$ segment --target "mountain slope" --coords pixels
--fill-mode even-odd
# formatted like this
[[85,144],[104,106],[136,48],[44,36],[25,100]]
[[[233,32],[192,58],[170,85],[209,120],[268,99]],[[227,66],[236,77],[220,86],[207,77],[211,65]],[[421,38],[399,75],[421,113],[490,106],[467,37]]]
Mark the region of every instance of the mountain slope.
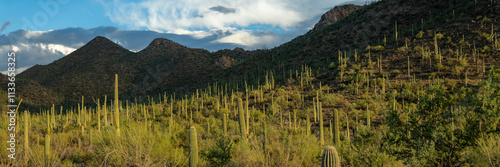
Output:
[[171,91],[183,89],[184,85],[196,85],[198,80],[206,80],[207,72],[215,69],[215,59],[208,51],[201,49],[193,49],[185,47],[167,39],[159,38],[152,41],[150,45],[143,50],[137,53],[137,57],[134,61],[140,70],[139,76],[141,81],[135,85],[146,92],[138,92],[135,94],[139,94],[149,93],[153,94],[156,92]]
[[48,65],[36,65],[20,74],[18,78],[25,79],[31,79],[53,90],[62,94],[63,96],[75,99],[82,97],[80,96],[97,97],[91,95],[102,94],[111,94],[112,82],[109,81],[114,80],[114,74],[117,73],[121,76],[121,89],[125,91],[131,88],[134,81],[129,78],[134,78],[139,73],[132,61],[135,56],[133,53],[104,37],[96,37],[84,46],[70,54]]

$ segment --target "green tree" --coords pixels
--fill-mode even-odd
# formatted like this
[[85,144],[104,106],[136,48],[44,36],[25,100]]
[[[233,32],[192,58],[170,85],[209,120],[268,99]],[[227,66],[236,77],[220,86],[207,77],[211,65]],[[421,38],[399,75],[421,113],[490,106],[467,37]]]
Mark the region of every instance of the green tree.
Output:
[[209,163],[209,166],[225,166],[231,159],[233,157],[232,152],[233,143],[232,143],[231,139],[230,139],[226,137],[219,137],[221,138],[217,139],[216,145],[201,153],[202,157]]

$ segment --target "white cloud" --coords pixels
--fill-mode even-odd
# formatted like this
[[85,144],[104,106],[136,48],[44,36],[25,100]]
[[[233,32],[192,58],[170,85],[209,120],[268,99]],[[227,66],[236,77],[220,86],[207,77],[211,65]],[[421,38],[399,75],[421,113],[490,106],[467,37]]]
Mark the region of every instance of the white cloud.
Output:
[[[185,0],[181,1],[147,0],[140,2],[124,2],[119,0],[115,0],[108,2],[100,0],[105,7],[107,12],[107,16],[114,22],[128,27],[134,29],[146,28],[152,30],[185,35],[191,35],[196,38],[202,38],[211,35],[214,31],[230,29],[233,35],[225,37],[213,42],[232,42],[246,46],[261,44],[254,38],[260,38],[266,40],[278,40],[270,37],[265,38],[259,37],[253,37],[252,33],[246,32],[249,30],[248,26],[255,25],[263,25],[270,26],[277,29],[296,31],[301,30],[310,29],[317,20],[311,22],[310,20],[322,14],[335,5],[342,3],[347,0],[248,0],[213,0],[209,1],[203,0]],[[270,30],[249,29],[254,32],[267,31]],[[239,37],[248,39],[235,39]]]
[[[32,67],[33,66],[28,66],[30,67],[26,67],[16,68],[16,72],[15,70],[16,75],[19,74]],[[0,73],[4,74],[5,75],[9,74],[8,73],[7,69],[6,71],[1,71]]]
[[191,31],[183,29],[176,29],[178,30],[174,30],[172,33],[180,35],[190,35],[198,39],[204,38],[210,35],[212,35],[212,33],[205,31]]
[[34,45],[39,45],[42,49],[46,49],[51,51],[51,52],[55,53],[59,52],[65,55],[67,55],[76,50],[77,49],[73,48],[58,44],[47,44],[39,43],[41,44],[36,44]]
[[253,34],[250,32],[242,30],[243,31],[237,31],[230,35],[221,38],[214,41],[214,42],[225,43],[233,43],[246,46],[250,46],[263,45],[276,42],[276,40],[275,36],[271,35],[267,35],[257,36]]
[[31,51],[36,50],[48,53],[55,54],[60,54],[67,55],[76,50],[75,48],[70,47],[59,44],[55,44],[49,43],[50,44],[42,43],[18,43],[18,44],[10,46],[14,52]]
[[27,31],[27,33],[25,35],[26,38],[32,38],[37,37],[43,34],[45,32],[43,31]]
[[[236,26],[240,26],[244,27],[253,24],[263,24],[275,26],[285,29],[292,27],[307,19],[326,12],[325,8],[331,7],[341,2],[329,1],[325,0],[315,1],[291,0],[239,0],[235,1],[217,0],[213,1],[199,0],[170,1],[154,0],[147,0],[139,3],[131,2],[123,2],[116,0],[111,3],[102,2],[105,6],[107,10],[107,14],[112,21],[135,28],[145,27],[154,30],[162,30],[172,32],[178,29],[201,28],[205,28],[209,29]],[[222,7],[234,9],[234,12],[228,13],[223,13],[211,10],[214,7]]]
[[[61,58],[75,50],[74,48],[68,47],[60,44],[44,43],[18,43],[11,45],[0,45],[0,51],[15,51],[16,62],[16,73],[19,73],[31,67],[36,64],[44,64],[42,65],[48,64],[60,58]],[[6,73],[7,66],[5,66],[0,68],[2,73]],[[1,62],[5,61],[0,61]]]
[[12,48],[13,53],[14,52],[18,52],[20,50],[19,47],[13,45]]

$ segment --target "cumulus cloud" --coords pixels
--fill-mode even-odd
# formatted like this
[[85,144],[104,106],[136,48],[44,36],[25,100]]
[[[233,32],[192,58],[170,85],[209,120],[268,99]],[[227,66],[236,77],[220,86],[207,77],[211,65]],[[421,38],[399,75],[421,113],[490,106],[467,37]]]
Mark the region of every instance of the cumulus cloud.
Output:
[[[272,41],[276,41],[283,39],[279,35],[274,38],[262,38],[262,36],[253,36],[258,33],[269,31],[280,33],[284,31],[290,34],[303,34],[308,30],[318,21],[320,16],[332,7],[345,1],[341,0],[334,1],[328,0],[307,1],[301,0],[237,0],[233,1],[221,0],[215,0],[211,1],[201,0],[168,1],[160,0],[147,0],[140,2],[131,2],[119,0],[108,1],[100,0],[103,5],[110,20],[116,23],[127,26],[132,29],[146,29],[184,35],[192,35],[199,38],[209,36],[219,30],[228,31],[234,35],[218,39],[212,42],[222,42],[235,41],[235,44],[243,45],[249,47],[255,47],[263,43],[254,42],[256,38],[265,39]],[[264,25],[269,26],[272,28],[265,30],[248,28],[256,25]],[[243,37],[247,37],[250,39],[234,39],[238,36]]]
[[233,43],[245,46],[267,45],[277,42],[276,35],[272,33],[264,34],[255,34],[249,31],[241,30],[243,31],[237,31],[233,33],[232,34],[221,38],[214,41],[212,42],[227,43]]
[[[30,66],[31,67],[26,67],[16,68],[15,73],[16,75],[21,73],[30,68],[32,67]],[[4,71],[0,71],[1,74],[8,75],[8,72],[10,72],[6,70]]]
[[[67,52],[70,48],[57,44],[30,43],[17,43],[13,45],[0,45],[0,52],[3,54],[9,52],[15,52],[16,73],[20,73],[23,71],[36,64],[47,64],[52,62],[66,55],[62,52]],[[1,66],[0,71],[5,72],[7,71],[7,66]],[[7,60],[0,60],[0,63],[5,64]]]

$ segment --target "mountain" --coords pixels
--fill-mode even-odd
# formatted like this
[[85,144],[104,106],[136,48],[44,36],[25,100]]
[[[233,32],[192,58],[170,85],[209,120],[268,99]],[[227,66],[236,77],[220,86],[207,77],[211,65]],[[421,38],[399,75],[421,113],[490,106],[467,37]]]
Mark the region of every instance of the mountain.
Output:
[[52,90],[61,94],[62,96],[74,99],[81,98],[81,96],[92,97],[98,97],[94,95],[102,95],[106,94],[111,95],[113,83],[109,81],[114,80],[114,74],[117,73],[121,76],[120,81],[121,85],[120,90],[127,91],[131,89],[137,75],[139,71],[133,61],[135,58],[135,54],[104,37],[99,36],[93,39],[85,45],[68,55],[47,65],[36,65],[22,73],[17,77],[21,79],[30,79]]
[[[145,49],[138,52],[134,61],[138,65],[137,67],[140,71],[138,80],[140,80],[136,86],[141,89],[134,90],[134,94],[138,95],[146,93],[163,92],[165,91],[180,90],[187,85],[197,85],[199,80],[207,80],[208,72],[217,69],[216,62],[217,59],[211,55],[209,51],[201,49],[191,49],[166,39],[158,38],[151,42]],[[144,90],[146,92],[138,91],[140,90]]]
[[[47,65],[36,65],[19,75],[20,80],[29,80],[63,96],[75,100],[84,96],[88,98],[101,98],[105,95],[111,95],[114,73],[119,75],[121,98],[126,98],[149,95],[156,95],[163,92],[187,92],[206,87],[210,83],[226,84],[232,88],[241,87],[246,83],[253,85],[264,82],[265,76],[272,74],[274,78],[281,83],[286,84],[290,75],[294,75],[305,65],[312,67],[319,76],[315,82],[321,82],[333,85],[344,82],[339,76],[342,69],[337,68],[339,54],[352,58],[359,54],[359,60],[369,65],[379,60],[383,67],[384,74],[400,79],[402,71],[406,70],[407,58],[415,62],[412,68],[420,70],[416,75],[421,78],[436,76],[433,72],[437,68],[420,62],[421,49],[432,51],[434,34],[442,34],[444,38],[437,41],[445,57],[439,75],[449,75],[457,73],[457,68],[452,65],[458,61],[454,56],[457,49],[467,49],[469,56],[474,54],[471,51],[475,44],[478,53],[486,54],[485,46],[492,48],[492,56],[485,57],[486,67],[499,64],[498,49],[491,40],[486,40],[492,26],[500,20],[498,12],[500,8],[498,3],[450,0],[411,0],[407,1],[393,0],[383,0],[363,7],[352,5],[336,7],[324,14],[313,30],[273,49],[246,51],[239,48],[221,50],[213,52],[185,47],[167,39],[156,39],[142,51],[134,53],[103,37],[97,37],[67,56]],[[477,56],[468,61],[477,69]],[[475,78],[480,74],[470,72],[468,77]],[[369,45],[378,47],[379,49],[370,49]],[[421,32],[423,37],[416,38]],[[493,32],[499,29],[493,26]],[[480,34],[484,38],[472,34]]]

